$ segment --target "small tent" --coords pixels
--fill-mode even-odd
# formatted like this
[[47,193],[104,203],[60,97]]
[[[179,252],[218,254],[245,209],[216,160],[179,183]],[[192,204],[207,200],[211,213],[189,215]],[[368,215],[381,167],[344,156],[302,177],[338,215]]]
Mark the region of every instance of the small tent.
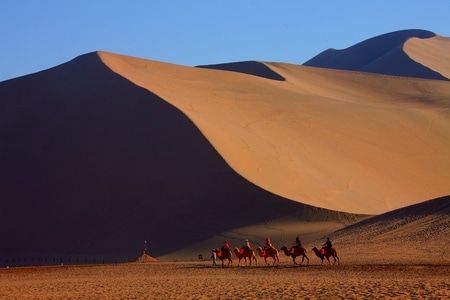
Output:
[[136,260],[136,262],[141,263],[153,263],[157,262],[157,259],[156,259],[145,253],[145,250],[142,255]]

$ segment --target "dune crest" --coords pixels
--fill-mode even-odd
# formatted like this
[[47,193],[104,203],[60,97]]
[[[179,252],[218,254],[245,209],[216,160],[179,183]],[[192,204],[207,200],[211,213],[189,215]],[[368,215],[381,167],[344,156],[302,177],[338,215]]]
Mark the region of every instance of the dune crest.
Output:
[[265,63],[286,81],[278,81],[232,72],[185,67],[114,54],[100,52],[101,60],[115,72],[156,94],[179,109],[191,119],[232,168],[248,180],[273,193],[309,205],[355,213],[376,214],[447,194],[450,180],[450,114],[450,82],[435,81],[317,68],[279,63]]
[[302,65],[344,70],[349,70],[396,76],[422,78],[444,80],[448,79],[432,69],[413,60],[404,51],[404,45],[410,38],[426,39],[436,36],[436,34],[425,30],[412,29],[386,33],[366,40],[342,50],[329,49],[324,51],[306,62]]
[[410,58],[423,65],[439,73],[448,79],[450,79],[450,38],[437,36],[425,39],[415,38],[409,39],[404,45],[404,51],[408,54]]

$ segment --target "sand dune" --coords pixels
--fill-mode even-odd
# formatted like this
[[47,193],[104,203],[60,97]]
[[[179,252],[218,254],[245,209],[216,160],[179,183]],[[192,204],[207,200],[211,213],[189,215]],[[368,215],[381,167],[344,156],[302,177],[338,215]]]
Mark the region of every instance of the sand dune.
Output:
[[273,193],[305,204],[331,209],[356,213],[377,214],[435,197],[448,194],[450,138],[449,113],[450,82],[435,81],[324,69],[277,63],[265,63],[268,67],[283,77],[285,81],[269,80],[264,78],[231,72],[197,69],[128,57],[102,52],[99,56],[112,70],[156,94],[182,111],[192,120],[231,167],[248,180]]
[[[238,244],[245,236],[260,244],[268,234],[278,243],[288,243],[298,234],[308,242],[318,241],[326,235],[375,214],[380,214],[450,194],[450,83],[447,79],[448,64],[438,62],[448,60],[448,40],[431,34],[423,31],[407,31],[374,38],[336,55],[345,65],[369,45],[380,45],[383,58],[363,56],[356,71],[263,62],[245,62],[196,67],[181,66],[105,52],[90,53],[51,69],[0,83],[0,154],[2,158],[0,210],[8,212],[0,221],[0,227],[11,229],[0,232],[0,265],[14,265],[135,261],[141,254],[144,239],[149,241],[149,254],[166,260],[187,259],[203,249],[215,246],[225,237]],[[391,63],[400,55],[403,68]],[[342,245],[356,241],[343,236]],[[429,224],[441,224],[441,219],[432,219]]]
[[450,79],[450,53],[448,50],[450,47],[450,38],[446,37],[437,36],[432,38],[424,39],[414,38],[408,39],[404,46],[404,50],[408,55],[412,59],[421,64],[439,73],[448,79]]
[[[336,247],[340,248],[342,256],[351,257],[351,263],[387,263],[450,264],[450,241],[449,237],[450,231],[450,197],[446,196],[396,210],[370,218],[333,233]],[[352,255],[352,253],[360,253],[364,255]]]
[[243,62],[229,63],[212,65],[198,66],[200,68],[213,69],[217,70],[232,71],[256,76],[269,79],[284,81],[285,79],[277,73],[272,70],[263,63],[255,61],[245,61]]
[[1,248],[0,265],[114,262],[135,261],[141,254],[144,240],[148,240],[151,256],[158,256],[233,228],[246,226],[285,215],[306,206],[268,192],[247,181],[230,168],[189,119],[172,106],[148,91],[140,88],[110,71],[100,60],[96,53],[79,57],[67,63],[42,72],[0,83],[0,96],[2,107],[0,117],[2,166],[0,170],[2,195],[0,209],[6,213],[0,220],[0,226],[9,229],[0,231]]
[[[423,78],[445,80],[449,79],[432,69],[418,64],[405,53],[404,48],[405,43],[410,39],[426,39],[436,36],[434,33],[423,30],[403,30],[385,34],[365,40],[346,49],[341,50],[329,49],[304,63],[304,65],[309,66],[337,69],[358,71],[397,76]],[[429,58],[431,53],[425,54]]]
[[[331,237],[343,264],[450,264],[450,241],[448,237],[450,233],[450,195],[395,210],[375,216],[353,216],[340,213],[329,214],[327,219],[311,210],[299,211],[284,217],[251,226],[236,229],[222,233],[214,237],[160,257],[160,261],[195,260],[198,254],[207,254],[212,245],[220,246],[223,240],[227,240],[233,247],[240,247],[244,239],[249,238],[252,243],[253,247],[264,246],[266,236],[270,237],[274,245],[279,249],[284,245],[292,246],[296,235],[300,238],[307,251],[311,263],[320,263],[311,250],[315,246],[320,247],[324,242],[327,236]],[[289,263],[291,259],[281,254],[282,263]]]

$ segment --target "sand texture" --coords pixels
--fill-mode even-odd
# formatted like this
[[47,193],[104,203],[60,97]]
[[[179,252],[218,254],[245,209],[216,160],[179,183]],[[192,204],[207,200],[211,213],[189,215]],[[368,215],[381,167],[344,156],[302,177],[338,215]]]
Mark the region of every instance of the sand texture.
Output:
[[405,52],[414,60],[441,74],[443,76],[450,79],[450,54],[448,48],[450,43],[450,39],[445,37],[437,36],[427,39],[411,38],[405,43],[404,48]]
[[4,269],[0,269],[0,279],[2,286],[0,293],[0,299],[176,299],[358,299],[444,299],[450,297],[449,279],[450,265],[353,265],[327,266],[313,265],[296,267],[284,264],[274,267],[212,267],[210,262],[194,263],[128,264],[95,266]]

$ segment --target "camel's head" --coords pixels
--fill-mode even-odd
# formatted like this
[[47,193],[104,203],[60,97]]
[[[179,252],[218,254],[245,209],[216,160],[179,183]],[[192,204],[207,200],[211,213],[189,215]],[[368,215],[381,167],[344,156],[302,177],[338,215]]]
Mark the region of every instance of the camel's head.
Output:
[[280,249],[280,250],[285,251],[287,251],[288,250],[286,246],[282,246]]

